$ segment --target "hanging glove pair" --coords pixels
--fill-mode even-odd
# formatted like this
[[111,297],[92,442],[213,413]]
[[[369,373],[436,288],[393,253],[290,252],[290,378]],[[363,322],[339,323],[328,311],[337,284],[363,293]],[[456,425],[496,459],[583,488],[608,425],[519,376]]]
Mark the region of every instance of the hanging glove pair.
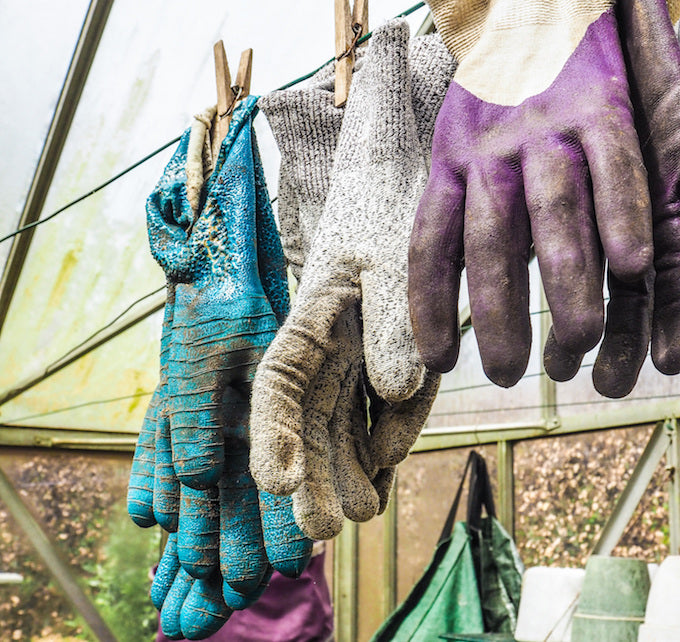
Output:
[[[196,121],[190,135],[187,131],[146,207],[152,252],[175,286],[176,298],[170,315],[169,346],[162,354],[162,363],[167,372],[167,387],[160,385],[164,422],[157,419],[157,439],[150,449],[148,432],[141,434],[133,470],[146,469],[147,475],[132,474],[129,496],[130,513],[141,526],[157,521],[170,532],[178,531],[173,543],[182,572],[171,579],[176,593],[187,598],[185,629],[194,626],[194,635],[206,626],[197,620],[202,598],[212,602],[211,612],[224,600],[224,608],[241,608],[262,592],[273,567],[292,578],[302,573],[311,553],[311,545],[294,523],[291,501],[258,492],[248,470],[248,416],[250,383],[256,365],[289,307],[284,261],[252,129],[255,99],[247,98],[236,111],[213,172],[203,188],[203,159],[209,114]],[[154,455],[153,517],[148,512],[148,473],[151,450]],[[177,598],[164,608],[165,620],[179,622]],[[143,520],[138,517],[141,494],[147,506]],[[170,591],[167,574],[161,574],[158,582]],[[146,480],[145,493],[140,493],[139,478]]]
[[[425,372],[416,354],[406,308],[406,250],[415,205],[425,183],[433,123],[456,64],[437,35],[415,40],[409,55],[408,26],[404,21],[395,21],[375,30],[367,51],[357,64],[346,109],[334,108],[332,72],[323,69],[306,88],[274,93],[260,99],[282,154],[279,185],[279,210],[284,250],[299,284],[292,313],[265,355],[253,383],[251,469],[259,487],[278,494],[292,494],[296,520],[306,534],[319,539],[333,537],[341,530],[344,516],[359,522],[369,519],[386,507],[396,464],[406,456],[424,424],[438,388],[439,376]],[[366,395],[370,398],[371,428],[369,433],[366,417]]]
[[[462,61],[439,114],[433,144],[433,168],[415,219],[409,254],[409,301],[416,342],[426,364],[438,372],[450,371],[458,356],[459,332],[456,308],[462,266],[466,266],[472,319],[484,368],[490,380],[504,386],[514,385],[526,370],[531,340],[528,306],[528,257],[532,241],[554,324],[543,353],[547,374],[561,381],[574,376],[586,351],[598,344],[604,325],[602,287],[605,257],[609,267],[610,300],[605,338],[593,371],[594,386],[603,394],[617,398],[631,391],[645,356],[649,337],[649,295],[647,288],[653,254],[649,189],[635,125],[642,105],[630,103],[628,78],[633,64],[625,65],[611,0],[541,1],[512,0],[476,5],[475,10],[461,13],[453,0],[429,0],[435,22],[449,48]],[[656,366],[669,372],[680,367],[680,359],[660,346],[678,341],[667,303],[658,315],[652,340]],[[677,247],[677,230],[664,236],[670,249],[656,242],[657,268],[668,274],[667,262]],[[648,44],[630,41],[623,45],[647,48]],[[657,277],[657,299],[664,277]],[[631,3],[621,3],[621,11],[629,11]],[[639,78],[647,75],[640,65]]]

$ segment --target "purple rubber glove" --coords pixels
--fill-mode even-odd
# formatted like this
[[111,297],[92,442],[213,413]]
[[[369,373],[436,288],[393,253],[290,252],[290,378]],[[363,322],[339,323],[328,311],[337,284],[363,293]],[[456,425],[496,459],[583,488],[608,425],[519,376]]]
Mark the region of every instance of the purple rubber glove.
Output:
[[453,80],[437,120],[432,151],[432,171],[416,215],[409,253],[409,303],[416,342],[427,367],[443,373],[456,363],[459,345],[457,306],[461,269],[466,266],[473,324],[485,372],[492,381],[506,387],[514,385],[525,371],[532,340],[528,306],[529,285],[527,264],[532,240],[552,316],[555,340],[567,353],[584,353],[598,343],[604,324],[602,288],[605,256],[615,277],[626,283],[644,278],[653,258],[649,195],[632,113],[625,70],[613,12],[610,8],[593,21],[548,87],[514,104],[499,105],[481,99]]
[[[680,308],[680,207],[675,191],[680,173],[680,165],[677,160],[680,146],[676,139],[679,122],[675,97],[680,87],[680,51],[665,0],[638,2],[625,2],[617,4],[617,15],[635,115],[635,123],[645,164],[649,174],[649,186],[652,203],[656,276],[651,270],[646,279],[627,284],[608,274],[610,295],[604,339],[593,369],[593,384],[600,393],[609,397],[623,397],[632,390],[647,353],[650,337],[652,341],[652,359],[658,370],[666,374],[677,374],[680,370],[680,324],[677,319]],[[545,362],[547,374],[558,380],[570,379],[577,371],[583,355],[566,353],[551,334],[545,349]]]
[[652,203],[655,272],[651,348],[652,359],[657,369],[667,375],[680,373],[680,67],[680,47],[672,26],[665,0],[639,0],[618,3],[617,11],[635,115],[635,123],[641,144],[642,153],[649,176],[649,186]]

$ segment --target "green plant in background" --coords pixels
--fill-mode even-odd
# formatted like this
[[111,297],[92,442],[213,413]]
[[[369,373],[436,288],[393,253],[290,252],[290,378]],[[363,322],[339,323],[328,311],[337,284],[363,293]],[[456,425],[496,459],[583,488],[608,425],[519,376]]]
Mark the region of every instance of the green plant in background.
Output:
[[157,627],[157,614],[149,598],[149,570],[158,560],[160,541],[160,532],[158,528],[141,530],[128,518],[124,502],[120,502],[113,507],[109,516],[109,523],[113,526],[107,539],[101,548],[100,558],[94,568],[94,575],[87,581],[94,594],[94,601],[102,616],[119,640],[153,640]]
[[[82,454],[32,451],[4,458],[3,468],[40,523],[50,540],[72,567],[73,575],[93,601],[110,628],[122,642],[152,640],[156,629],[156,614],[149,598],[149,568],[158,561],[160,550],[160,529],[139,529],[127,518],[125,500],[130,461],[129,455]],[[95,641],[82,619],[74,610],[2,503],[0,501],[0,571],[21,573],[23,583],[0,586],[0,640],[28,640],[35,642]]]
[[[633,429],[628,428],[527,442],[517,445],[515,452],[517,508],[515,538],[526,566],[547,565],[583,567],[613,507],[637,463],[651,432],[651,428]],[[670,539],[668,521],[667,471],[660,465],[616,548],[613,555],[644,559],[648,562],[660,562],[669,552]]]

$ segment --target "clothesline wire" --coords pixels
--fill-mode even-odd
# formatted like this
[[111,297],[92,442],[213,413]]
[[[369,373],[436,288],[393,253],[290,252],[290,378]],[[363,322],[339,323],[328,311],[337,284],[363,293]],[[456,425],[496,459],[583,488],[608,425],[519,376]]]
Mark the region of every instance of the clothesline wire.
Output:
[[[656,395],[633,397],[615,398],[617,399],[608,398],[578,401],[573,401],[556,404],[559,409],[570,407],[584,406],[597,404],[620,403],[624,403],[668,399],[672,398],[677,400],[677,394],[671,393],[660,395]],[[534,410],[540,410],[554,407],[554,404],[535,404],[529,405],[510,407],[450,411],[446,411],[430,413],[429,417],[437,417],[476,414],[485,414],[499,412]]]
[[70,355],[93,339],[99,334],[113,325],[137,305],[146,299],[164,290],[166,286],[164,285],[140,297],[131,303],[120,313],[114,318],[103,326],[98,329],[83,340],[78,344],[74,346],[60,357],[48,365],[46,369],[48,371],[56,364],[62,361]]
[[[161,146],[130,166],[106,181],[68,203],[49,215],[19,228],[13,232],[6,235],[0,238],[0,243],[4,242],[28,230],[39,226],[51,220],[65,211],[89,197],[93,195],[138,167],[180,140],[179,136]],[[293,80],[278,88],[279,91],[287,89],[306,80],[311,77],[321,69],[334,60],[333,57],[311,72]],[[425,2],[419,2],[396,16],[396,18],[405,17],[425,6]],[[366,41],[372,36],[372,32],[370,32],[358,40],[357,44],[361,44]]]
[[19,228],[15,231],[0,238],[0,243],[8,240],[30,229],[46,223],[73,206],[88,198],[127,174],[155,156],[156,155],[179,141],[181,137],[176,137],[144,157],[135,163],[89,191],[63,206],[51,214],[34,222],[28,224]]
[[96,405],[100,405],[110,403],[148,396],[152,395],[154,391],[148,392],[138,392],[128,395],[118,397],[89,401],[65,407],[25,416],[19,417],[5,421],[0,420],[1,425],[14,425],[18,422],[45,417],[51,415]]
[[[118,397],[94,400],[30,415],[18,417],[7,420],[0,420],[1,424],[7,426],[34,419],[91,406],[117,402],[135,398],[145,397],[152,395],[154,391],[145,391]],[[669,399],[673,398],[677,399],[677,395],[672,393],[661,395],[655,395],[636,397],[628,397],[617,399],[606,398],[600,399],[566,402],[557,405],[559,409],[599,404],[623,403]],[[487,409],[466,410],[431,413],[429,417],[442,417],[459,415],[531,410],[538,410],[554,406],[547,404],[535,404],[522,406]]]

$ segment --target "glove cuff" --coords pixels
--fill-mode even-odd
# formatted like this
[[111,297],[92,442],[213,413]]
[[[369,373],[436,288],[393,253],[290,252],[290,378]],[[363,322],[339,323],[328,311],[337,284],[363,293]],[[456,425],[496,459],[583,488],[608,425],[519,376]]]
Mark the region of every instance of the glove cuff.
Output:
[[333,64],[320,69],[307,87],[274,92],[259,99],[258,106],[267,118],[282,156],[280,167],[278,191],[278,210],[283,249],[295,278],[300,280],[304,263],[318,219],[323,209],[330,182],[330,175],[344,110],[334,106]]
[[[343,109],[334,106],[333,78],[331,77],[308,88],[291,90],[277,91],[260,98],[258,105],[267,118],[282,156],[282,163],[287,165],[292,186],[302,200],[320,201],[322,205],[327,192],[334,153],[343,116]],[[327,74],[324,67],[321,73]]]
[[432,12],[435,25],[450,52],[461,62],[480,38],[483,32],[491,29],[495,30],[510,29],[531,24],[553,24],[570,23],[582,16],[591,16],[592,20],[614,5],[614,0],[504,0],[492,2],[491,0],[426,0]]

